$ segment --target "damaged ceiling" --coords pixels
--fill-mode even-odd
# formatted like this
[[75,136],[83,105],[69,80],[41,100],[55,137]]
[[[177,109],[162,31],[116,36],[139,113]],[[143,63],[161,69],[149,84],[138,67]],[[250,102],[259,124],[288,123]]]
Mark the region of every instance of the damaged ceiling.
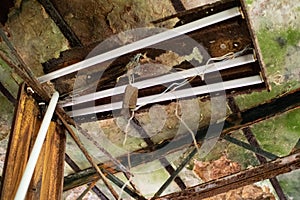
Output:
[[[263,18],[255,5],[265,6],[265,1],[257,1],[247,7],[245,1],[227,0],[222,1],[156,0],[120,0],[100,1],[96,0],[82,1],[32,0],[12,2],[4,0],[0,17],[6,37],[38,81],[47,75],[80,63],[84,65],[91,58],[138,41],[150,36],[181,27],[190,23],[235,7],[242,7],[239,15],[215,24],[188,32],[185,37],[175,37],[161,43],[130,51],[112,59],[108,59],[87,69],[69,73],[58,78],[50,78],[41,84],[41,88],[51,94],[56,89],[60,94],[59,104],[75,123],[73,129],[95,161],[105,170],[114,175],[124,183],[129,182],[132,193],[121,190],[113,180],[113,186],[121,198],[128,199],[137,194],[149,198],[162,196],[183,190],[187,188],[245,170],[268,161],[260,154],[269,155],[268,159],[287,156],[297,143],[300,136],[299,124],[295,124],[289,136],[284,136],[284,153],[273,152],[262,138],[264,131],[269,132],[268,126],[289,117],[282,113],[297,108],[300,102],[287,100],[298,93],[289,92],[300,87],[296,64],[292,61],[299,53],[300,36],[297,31],[292,39],[285,35],[276,37],[270,36],[281,49],[287,48],[285,68],[275,66],[280,59],[266,53],[269,46],[263,43],[261,27],[274,28],[271,24],[264,25]],[[111,192],[99,178],[73,139],[67,133],[67,144],[64,174],[64,199],[76,199],[88,186],[81,185],[93,184],[85,198],[113,199]],[[2,40],[0,50],[9,60],[0,61],[2,71],[1,82],[5,109],[1,110],[1,159],[4,160],[8,137],[19,86],[23,81],[18,72],[9,68],[10,64],[21,62]],[[276,199],[285,199],[288,191],[281,188],[277,178],[271,178],[270,182],[253,185],[251,181],[243,187],[221,194],[225,191],[215,191],[219,196],[208,198],[213,199],[229,197],[233,199]],[[203,72],[188,78],[186,83],[184,77],[173,81],[138,89],[135,96],[126,108],[132,108],[124,114],[124,106],[127,92],[117,93],[116,88],[138,83],[151,78],[151,84],[165,75],[184,72],[199,66],[204,66]],[[204,145],[195,146],[196,140],[203,140],[204,134],[199,134],[214,124],[221,124],[220,133],[231,133],[232,138],[204,140]],[[216,83],[224,81],[226,89],[188,95],[190,89]],[[140,99],[153,95],[157,98],[166,94],[186,90],[181,98],[176,97],[152,103],[154,97],[147,103],[138,103]],[[218,63],[222,67],[236,59],[246,59],[246,55],[253,60],[236,66],[225,68],[217,72],[207,67],[212,63]],[[96,92],[110,91],[113,95],[80,102],[78,98]],[[277,111],[267,110],[277,103],[273,98],[286,92],[286,106],[279,107]],[[240,87],[229,87],[236,80],[245,80],[250,77],[259,77],[255,84],[247,84]],[[237,144],[247,149],[243,141],[248,141],[250,145],[263,150],[261,154],[254,148],[246,150],[233,144]],[[99,112],[103,107],[120,102],[122,106]],[[259,115],[259,103],[266,111],[265,116]],[[297,30],[300,26],[291,22],[289,30]],[[290,80],[282,80],[288,76],[284,71],[293,71]],[[278,117],[266,122],[256,123],[274,116]],[[46,100],[41,96],[36,98],[41,103]],[[237,137],[240,143],[233,143]],[[299,14],[291,16],[297,19]],[[299,111],[293,117],[299,117]],[[254,190],[257,196],[251,196]],[[181,166],[184,171],[177,171]],[[274,89],[269,93],[271,85]],[[280,130],[285,130],[283,124]],[[258,21],[263,24],[258,26]],[[91,107],[91,111],[85,112]]]

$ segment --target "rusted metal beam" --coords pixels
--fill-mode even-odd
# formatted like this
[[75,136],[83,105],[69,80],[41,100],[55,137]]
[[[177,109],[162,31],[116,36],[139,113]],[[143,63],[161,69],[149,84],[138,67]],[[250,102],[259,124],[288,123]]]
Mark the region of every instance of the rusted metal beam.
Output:
[[166,200],[170,199],[175,200],[186,200],[184,199],[194,200],[201,199],[214,196],[221,193],[244,186],[260,181],[280,175],[300,168],[300,153],[295,153],[297,154],[290,155],[249,169],[227,176],[198,185],[190,188],[183,191],[164,196],[156,199],[162,200]]
[[[247,127],[242,129],[243,134],[244,134],[248,141],[250,145],[257,149],[261,149],[259,144],[255,136],[251,130],[250,127]],[[286,200],[286,197],[276,177],[274,177],[269,179],[276,193],[280,200]],[[236,114],[240,113],[240,110],[238,106],[233,97],[229,97],[228,100],[228,104],[233,113],[237,113]],[[267,152],[267,154],[262,154],[260,155],[259,153],[255,152],[255,154],[261,165],[262,164],[267,163],[267,159],[265,158],[274,159],[275,154],[271,157],[267,157],[266,155],[273,155]]]
[[[287,199],[283,191],[283,190],[280,185],[279,182],[276,177],[274,177],[269,179],[276,193],[280,200],[285,200]],[[243,129],[242,130],[249,143],[253,146],[260,148],[260,146],[254,135],[249,127],[247,127]],[[257,154],[256,155],[257,158],[261,164],[267,163],[267,159],[264,157],[261,156]]]
[[[77,164],[67,155],[69,154],[65,154],[65,161],[74,171],[75,172],[79,172],[81,170]],[[99,199],[104,200],[108,200],[108,196],[107,198],[104,193],[102,193],[100,189],[95,185],[91,188],[92,190],[99,198]]]
[[292,148],[291,154],[297,152],[299,152],[300,150],[300,138],[293,149]]
[[[155,145],[153,141],[151,139],[147,133],[140,124],[140,122],[135,117],[131,120],[139,127],[136,127],[138,132],[149,147],[153,146]],[[160,158],[159,161],[164,167],[165,169],[169,174],[171,177],[175,172],[175,170],[166,158]],[[185,190],[186,186],[182,179],[178,176],[176,175],[172,180],[177,184],[179,188],[183,190],[184,188]]]
[[237,145],[254,153],[257,155],[262,156],[260,157],[267,158],[273,160],[278,158],[279,157],[275,155],[262,149],[259,147],[257,147],[242,141],[232,137],[228,135],[225,135],[223,138],[229,142],[230,142]]
[[2,83],[1,81],[0,83],[0,91],[11,103],[15,106],[17,104],[17,100],[16,99],[5,87]]
[[189,154],[181,163],[179,166],[171,175],[160,188],[154,195],[154,197],[159,197],[171,183],[177,176],[178,178],[178,175],[187,164],[194,156],[197,152],[197,150],[195,147]]
[[[222,132],[223,136],[237,130],[241,129],[283,113],[292,110],[296,109],[300,107],[300,87],[283,95],[273,99],[255,107],[242,111],[240,120],[236,118],[236,114],[229,115],[229,116],[225,121],[225,126]],[[163,143],[157,144],[149,149],[142,149],[138,151],[131,154],[131,165],[132,167],[164,157],[164,154],[170,153],[191,145],[192,144],[186,141],[190,141],[190,134],[186,134],[186,135],[173,142],[172,148],[165,148],[161,154],[149,153],[152,151],[154,151],[163,147],[169,143],[169,140],[165,140]],[[65,178],[65,186],[69,189],[85,184],[94,180],[97,176],[94,170],[90,168],[66,177]],[[200,144],[203,140],[208,128],[207,126],[199,129],[196,136],[197,140]],[[108,162],[109,163],[101,164],[98,165],[104,167],[106,166],[108,170],[111,170],[111,173],[116,173],[113,169],[107,166],[113,166],[113,164]],[[116,158],[123,163],[127,163],[127,155]],[[215,124],[211,127],[218,126],[222,126],[219,124]],[[144,152],[145,154],[140,155],[140,152]]]
[[38,1],[44,8],[48,14],[52,19],[58,27],[67,40],[68,40],[71,47],[81,47],[83,46],[81,42],[77,36],[71,28],[57,10],[50,0],[38,0]]
[[279,115],[288,111],[294,110],[300,107],[300,88],[299,88],[289,92],[276,97],[263,103],[259,105],[246,110],[241,111],[241,118],[237,120],[235,120],[236,118],[236,114],[231,115],[226,119],[223,134],[231,132],[232,130],[237,129],[248,127],[248,126]]
[[[20,181],[24,171],[34,142],[41,124],[41,115],[39,107],[36,101],[31,96],[26,94],[24,90],[24,86],[23,84],[19,96],[19,101],[16,110],[12,130],[9,141],[4,170],[4,177],[1,190],[1,199],[10,199],[14,198]],[[51,122],[47,134],[46,139],[37,163],[27,194],[26,199],[61,199],[62,196],[63,186],[64,152],[65,152],[66,139],[63,127],[59,124],[55,122]]]
[[[187,19],[199,18],[203,17],[209,13],[210,14],[218,12],[221,10],[230,8],[232,5],[236,3],[236,0],[229,0],[225,1],[219,1],[215,3],[202,6],[187,10],[177,13],[173,15],[168,16],[151,22],[154,24],[156,24],[172,19],[177,18],[181,19],[180,20],[178,24],[182,24],[187,23],[186,20]],[[212,9],[213,7],[213,11]]]
[[171,0],[171,2],[176,12],[181,12],[186,10],[182,2],[180,1],[182,0]]

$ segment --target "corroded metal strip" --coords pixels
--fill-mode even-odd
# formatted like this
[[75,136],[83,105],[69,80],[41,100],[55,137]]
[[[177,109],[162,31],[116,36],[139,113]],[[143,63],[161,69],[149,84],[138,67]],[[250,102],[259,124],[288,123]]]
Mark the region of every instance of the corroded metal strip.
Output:
[[71,28],[63,18],[54,6],[51,1],[47,0],[38,0],[38,1],[44,8],[49,15],[56,24],[62,33],[69,42],[70,46],[73,47],[78,47],[83,46],[81,42],[74,32]]
[[214,196],[221,193],[244,186],[266,179],[295,170],[300,168],[300,153],[295,153],[297,154],[290,155],[261,165],[256,167],[252,168],[227,176],[201,184],[183,191],[164,196],[156,199],[162,200],[166,200],[170,199],[175,200],[186,200],[184,199],[194,200],[201,199]]

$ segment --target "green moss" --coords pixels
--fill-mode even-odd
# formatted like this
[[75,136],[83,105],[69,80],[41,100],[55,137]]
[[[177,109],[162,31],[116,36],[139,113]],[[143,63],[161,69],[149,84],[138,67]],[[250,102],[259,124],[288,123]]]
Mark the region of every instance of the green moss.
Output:
[[287,113],[287,114],[283,119],[282,123],[285,125],[287,130],[289,131],[298,133],[299,138],[300,136],[300,110],[295,110],[295,111]]
[[286,56],[288,44],[293,46],[297,44],[299,42],[300,38],[300,31],[296,29],[289,28],[284,30],[268,30],[267,28],[263,28],[257,33],[260,49],[261,47],[262,54],[264,61],[266,64],[268,73],[270,74],[274,73],[274,70],[280,70],[284,64],[284,60]]
[[299,42],[300,38],[300,31],[298,30],[292,29],[288,29],[287,31],[282,33],[283,37],[284,36],[286,40],[288,45],[292,45],[292,46],[297,44]]
[[[203,159],[201,159],[197,156],[197,160],[210,161],[219,159],[222,155],[226,154],[230,160],[237,162],[241,165],[243,169],[247,168],[249,166],[255,166],[259,164],[259,162],[258,161],[253,153],[243,148],[231,143],[224,140],[222,140],[218,142],[217,143],[209,154]],[[247,142],[246,138],[240,132],[236,132],[231,134],[231,136],[242,141]],[[189,164],[193,165],[193,162]]]
[[[284,76],[285,70],[285,60],[288,53],[288,47],[297,45],[300,40],[300,31],[295,29],[289,28],[282,30],[269,30],[266,28],[262,28],[257,34],[259,45],[261,49],[263,59],[265,64],[266,64],[267,76],[270,81],[273,78],[278,75]],[[241,109],[245,109],[256,105],[270,99],[275,97],[280,94],[287,92],[300,86],[299,81],[292,80],[290,81],[285,81],[279,85],[271,84],[272,88],[271,92],[264,91],[262,92],[255,92],[251,94],[241,95],[236,98],[237,102]]]
[[298,171],[294,171],[287,174],[281,175],[278,177],[279,181],[279,182],[285,193],[287,195],[290,197],[295,197],[295,199],[297,199],[296,197],[300,197],[299,183],[300,177],[300,170],[296,170]]
[[0,109],[1,117],[0,115],[0,120],[4,120],[8,122],[9,125],[11,120],[12,120],[14,111],[14,107],[12,103],[11,102],[7,100],[8,99],[1,94],[3,93],[0,93],[0,105],[1,103]]
[[253,2],[253,0],[246,0],[246,4],[251,5]]
[[0,80],[2,84],[6,87],[15,98],[17,97],[18,90],[19,86],[17,82],[16,82],[12,76],[13,73],[11,69],[0,59]]
[[285,82],[280,85],[271,84],[271,88],[272,88],[270,92],[266,91],[256,92],[252,92],[254,93],[244,95],[240,95],[235,98],[237,103],[239,106],[241,110],[242,110],[253,107],[259,104],[263,103],[268,100],[272,99],[281,94],[285,93],[294,89],[298,88],[300,85],[298,81],[291,81],[289,82]]
[[254,133],[262,148],[279,156],[284,156],[290,153],[290,152],[298,140],[300,136],[299,126],[300,110],[294,110],[296,111],[289,112],[285,114],[280,116],[263,122],[255,125],[252,129]]
[[264,61],[268,69],[267,71],[269,74],[281,68],[281,67],[284,62],[284,60],[286,52],[286,48],[282,47],[276,40],[277,39],[281,36],[278,32],[273,32],[269,30],[265,29],[260,30],[257,35],[263,58]]

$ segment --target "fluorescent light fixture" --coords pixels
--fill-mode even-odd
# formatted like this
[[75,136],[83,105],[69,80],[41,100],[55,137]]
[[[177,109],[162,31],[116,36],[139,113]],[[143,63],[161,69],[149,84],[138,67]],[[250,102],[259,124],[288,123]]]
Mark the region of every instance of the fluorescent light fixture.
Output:
[[99,55],[77,63],[69,66],[47,74],[38,78],[39,83],[43,83],[55,79],[74,72],[90,67],[95,65],[118,57],[134,51],[140,49],[159,43],[196,30],[234,17],[241,15],[240,11],[238,7],[232,8],[212,15],[173,29],[160,33],[154,35],[137,41],[127,45],[118,48]]
[[[139,89],[151,87],[157,85],[161,85],[170,82],[172,82],[187,78],[196,76],[202,73],[208,73],[222,70],[242,65],[250,63],[255,62],[255,57],[251,54],[239,57],[225,61],[197,67],[190,69],[161,76],[155,78],[149,79],[131,84]],[[61,103],[60,106],[65,107],[91,101],[98,99],[107,97],[124,93],[127,85],[123,85],[117,87],[89,94],[77,97],[72,98],[70,102]]]
[[[137,102],[137,106],[142,105],[170,100],[187,97],[190,97],[198,95],[226,90],[230,89],[243,87],[263,83],[263,81],[259,75],[238,79],[222,82],[201,86],[169,92],[162,94],[153,95],[145,97],[138,98]],[[109,104],[102,105],[71,111],[67,113],[72,117],[82,116],[91,114],[98,113],[120,109],[122,108],[122,101]]]

